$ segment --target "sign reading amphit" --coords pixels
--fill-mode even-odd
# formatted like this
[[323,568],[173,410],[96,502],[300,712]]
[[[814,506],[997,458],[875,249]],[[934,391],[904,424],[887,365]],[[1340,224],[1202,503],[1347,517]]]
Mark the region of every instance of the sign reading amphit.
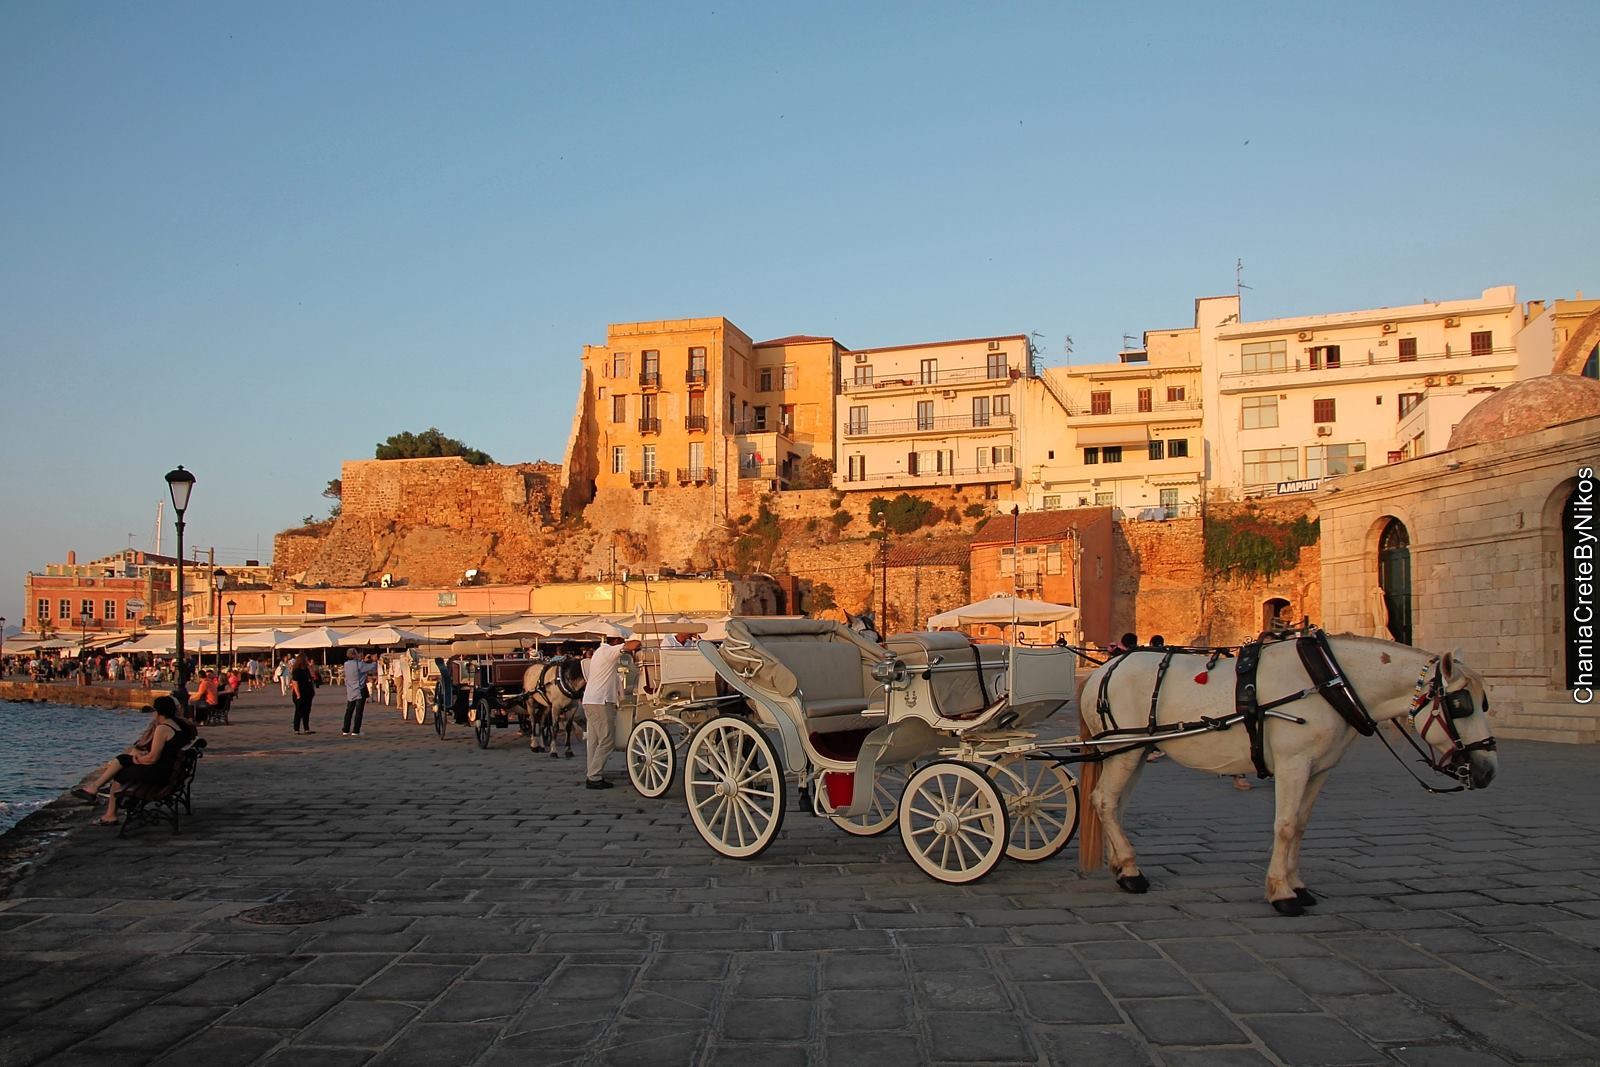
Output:
[[1276,491],[1277,495],[1284,495],[1309,492],[1315,491],[1319,487],[1321,480],[1320,478],[1307,479],[1288,481],[1277,483]]
[[141,598],[135,597],[125,600],[125,606],[128,610],[137,611],[144,609],[147,606],[146,601]]

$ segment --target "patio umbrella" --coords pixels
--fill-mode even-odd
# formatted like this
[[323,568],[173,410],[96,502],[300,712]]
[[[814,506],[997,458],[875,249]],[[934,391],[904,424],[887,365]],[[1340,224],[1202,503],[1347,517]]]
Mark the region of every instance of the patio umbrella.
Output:
[[458,638],[478,638],[495,636],[497,632],[493,626],[487,625],[484,621],[475,619],[449,628],[450,636]]
[[553,632],[553,628],[536,616],[521,616],[495,626],[492,631],[495,636],[518,637],[547,637]]
[[257,651],[274,650],[301,631],[271,628],[264,630],[236,635],[235,648],[241,651]]
[[551,632],[550,637],[595,637],[604,638],[611,637],[626,638],[632,635],[633,630],[597,617],[592,619],[569,624]]
[[299,633],[276,646],[281,649],[325,649],[337,646],[344,635],[343,633],[323,626]]
[[175,647],[175,634],[171,632],[147,634],[119,648],[118,652],[171,654]]
[[1014,597],[1006,594],[998,594],[988,598],[934,615],[926,623],[931,628],[949,628],[975,624],[1008,625],[1015,623],[1033,624],[1059,622],[1075,618],[1080,612],[1076,607]]
[[373,647],[388,647],[421,644],[428,640],[423,634],[389,625],[379,625],[365,628],[347,633],[338,643],[344,646]]

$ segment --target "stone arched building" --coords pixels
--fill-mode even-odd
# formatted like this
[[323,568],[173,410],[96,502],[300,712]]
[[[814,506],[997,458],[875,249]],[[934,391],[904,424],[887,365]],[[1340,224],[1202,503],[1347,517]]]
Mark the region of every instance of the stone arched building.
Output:
[[[1582,376],[1582,360],[1563,350],[1557,374],[1516,382],[1483,401],[1458,424],[1445,451],[1326,482],[1317,499],[1322,525],[1323,610],[1328,629],[1401,639],[1438,653],[1457,649],[1488,678],[1495,733],[1501,736],[1572,742],[1600,741],[1600,700],[1584,703],[1577,631],[1570,626],[1578,595],[1572,569],[1575,543],[1571,508],[1584,509],[1583,468],[1600,471],[1600,383]],[[1593,530],[1600,533],[1600,502],[1595,501]]]

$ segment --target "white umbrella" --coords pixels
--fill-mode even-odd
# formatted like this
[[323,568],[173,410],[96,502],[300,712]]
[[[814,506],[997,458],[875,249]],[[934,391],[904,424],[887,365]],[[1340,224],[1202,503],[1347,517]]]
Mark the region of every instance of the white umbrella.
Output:
[[389,625],[380,625],[357,630],[346,634],[339,643],[345,646],[370,647],[390,647],[402,645],[427,643],[427,639],[423,634]]
[[930,628],[947,628],[978,624],[1005,625],[1016,623],[1038,624],[1065,621],[1079,616],[1079,608],[1041,601],[1018,598],[1005,594],[998,595],[937,614],[928,619],[927,624]]
[[280,643],[277,647],[281,649],[324,649],[337,646],[344,635],[340,632],[324,627],[318,627],[298,634]]
[[452,637],[461,638],[487,637],[495,636],[497,632],[494,627],[486,624],[480,620],[472,620],[450,628],[449,632]]
[[285,641],[296,635],[300,631],[271,628],[236,635],[234,646],[239,651],[262,651],[276,649]]
[[536,616],[522,616],[494,626],[492,632],[495,636],[518,637],[544,637],[552,634],[552,628]]
[[628,638],[633,634],[630,629],[597,617],[589,620],[573,623],[553,631],[548,635],[552,637],[607,637]]
[[175,634],[171,632],[151,633],[120,647],[118,652],[144,652],[170,654],[175,650]]

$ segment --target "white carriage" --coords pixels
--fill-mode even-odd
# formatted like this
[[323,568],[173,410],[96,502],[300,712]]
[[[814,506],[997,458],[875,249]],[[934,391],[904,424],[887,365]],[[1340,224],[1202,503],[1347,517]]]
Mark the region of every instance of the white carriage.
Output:
[[693,731],[730,707],[745,704],[742,695],[729,695],[726,686],[720,686],[717,672],[698,648],[655,647],[641,650],[628,669],[623,700],[619,706],[619,729],[626,729],[625,755],[630,782],[636,791],[647,798],[657,798],[669,791],[680,763],[680,753]]
[[782,825],[789,777],[797,780],[801,802],[853,835],[877,835],[898,825],[907,851],[922,870],[942,882],[970,883],[986,875],[1004,855],[1027,862],[1048,859],[1067,845],[1078,828],[1077,782],[1062,764],[1039,750],[1033,726],[1075,702],[1075,655],[1071,650],[974,645],[958,633],[899,634],[880,646],[836,622],[750,618],[732,620],[722,646],[699,651],[728,688],[742,697],[696,727],[684,751],[684,794],[695,829],[718,853],[735,858],[755,858],[771,844]]

